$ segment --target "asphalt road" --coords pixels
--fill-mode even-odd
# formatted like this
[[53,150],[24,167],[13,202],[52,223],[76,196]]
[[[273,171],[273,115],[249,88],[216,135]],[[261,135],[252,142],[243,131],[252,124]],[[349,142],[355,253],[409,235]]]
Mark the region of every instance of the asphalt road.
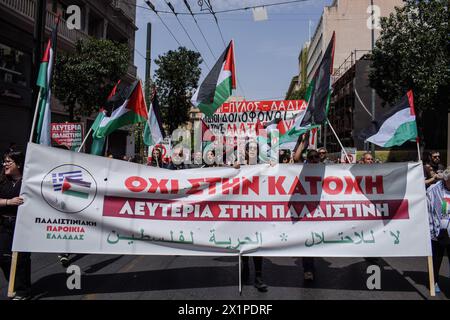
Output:
[[[226,299],[239,300],[342,300],[356,300],[360,299],[371,300],[446,300],[450,298],[449,264],[446,256],[441,269],[439,283],[442,292],[430,298],[428,287],[427,258],[384,258],[379,260],[381,271],[381,290],[368,290],[366,283],[369,276],[367,269],[370,264],[361,258],[316,258],[316,278],[313,283],[304,282],[301,258],[264,258],[263,277],[269,287],[267,292],[258,292],[251,283],[244,285],[241,296],[238,290],[238,257],[139,256],[123,255],[71,255],[71,264],[79,266],[82,272],[81,279],[81,289],[68,290],[66,283],[69,276],[59,262],[56,254],[32,254],[32,280],[34,300],[169,300],[177,299],[186,300],[222,300]],[[7,286],[4,276],[0,274],[1,294],[0,299],[6,300]]]

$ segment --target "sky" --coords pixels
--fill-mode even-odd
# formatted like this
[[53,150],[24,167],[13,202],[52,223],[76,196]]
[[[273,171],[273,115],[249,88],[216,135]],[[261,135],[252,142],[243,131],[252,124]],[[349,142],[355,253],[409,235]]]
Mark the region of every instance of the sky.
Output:
[[[292,77],[298,74],[298,56],[303,45],[309,38],[309,33],[313,34],[325,6],[331,4],[332,0],[305,0],[299,2],[266,7],[268,20],[262,21],[254,21],[252,9],[241,11],[216,14],[222,34],[227,45],[232,38],[234,41],[236,72],[238,86],[233,95],[242,96],[247,100],[284,100],[287,91]],[[135,50],[135,64],[138,68],[138,75],[141,79],[145,78],[146,33],[148,21],[152,24],[151,70],[152,78],[157,67],[154,62],[156,58],[170,50],[175,50],[180,46],[177,42],[191,50],[199,51],[205,61],[201,66],[202,72],[199,85],[225,49],[219,30],[211,14],[196,15],[197,22],[209,45],[211,52],[202,36],[191,15],[177,15],[186,32],[173,14],[161,13],[159,15],[175,37],[172,36],[155,13],[149,9],[143,0],[138,0],[137,5],[145,8],[137,7],[136,18],[136,24],[139,29],[136,33]],[[290,0],[211,0],[214,11],[226,10],[259,5],[286,2]],[[166,0],[151,0],[158,11],[171,11]],[[171,0],[176,12],[188,12],[182,0]],[[197,0],[187,0],[193,12],[208,12],[200,10]]]

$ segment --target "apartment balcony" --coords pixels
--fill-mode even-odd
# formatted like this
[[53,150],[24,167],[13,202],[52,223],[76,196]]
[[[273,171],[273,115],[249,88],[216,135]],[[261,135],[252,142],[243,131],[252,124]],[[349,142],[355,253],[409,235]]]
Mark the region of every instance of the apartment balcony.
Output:
[[[35,17],[36,5],[36,1],[32,0],[0,0],[0,4],[11,10],[14,14],[19,16],[19,19],[24,20],[32,26],[34,25]],[[88,35],[82,31],[75,29],[71,30],[67,28],[67,25],[65,20],[61,18],[58,30],[58,37],[66,41],[72,45],[74,45],[78,40],[83,39],[88,37]],[[46,31],[51,32],[51,31],[55,24],[57,16],[55,13],[48,11],[46,13]]]
[[[8,14],[12,16],[11,24],[19,25],[27,30],[32,34],[33,32],[36,10],[36,0],[0,0],[0,9],[6,10]],[[75,43],[79,40],[87,39],[90,36],[82,30],[73,29],[71,30],[68,28],[65,20],[61,18],[58,29],[58,46],[61,50],[68,51],[72,51],[75,47]],[[50,11],[46,11],[46,30],[47,36],[49,36],[57,20],[57,15]],[[131,82],[137,77],[137,68],[131,63],[128,68],[126,78]],[[122,2],[116,2],[115,4],[123,6]]]

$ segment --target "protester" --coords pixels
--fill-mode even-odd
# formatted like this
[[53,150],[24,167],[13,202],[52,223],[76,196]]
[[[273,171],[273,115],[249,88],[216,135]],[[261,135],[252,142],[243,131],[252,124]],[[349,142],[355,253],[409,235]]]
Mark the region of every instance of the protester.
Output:
[[279,163],[281,163],[286,164],[291,163],[291,155],[290,150],[286,150],[280,149],[279,152]]
[[[311,281],[315,280],[314,279],[315,273],[315,269],[314,258],[312,257],[304,257],[302,261],[304,274],[304,280]],[[320,163],[320,157],[319,153],[315,150],[309,150],[307,154],[307,156],[306,163],[311,164],[316,164]]]
[[[23,153],[16,151],[6,153],[3,159],[3,168],[0,180],[0,266],[4,274],[6,279],[9,279],[12,253],[12,245],[15,226],[18,208],[24,201],[20,194],[24,162],[24,157]],[[15,282],[15,293],[14,300],[28,300],[31,296],[31,262],[30,253],[18,253]]]
[[329,164],[334,163],[326,156],[328,155],[327,150],[325,147],[322,147],[317,150],[320,158],[320,163]]
[[9,153],[16,151],[17,147],[17,144],[14,142],[10,142],[8,149],[4,152],[2,158],[3,158]]
[[179,170],[186,169],[190,168],[185,164],[185,161],[183,149],[182,147],[177,147],[173,149],[172,160],[168,167],[169,170]]
[[450,227],[449,222],[449,216],[450,208],[449,204],[450,200],[450,167],[447,167],[443,174],[443,179],[430,186],[427,191],[427,203],[428,209],[430,230],[432,243],[433,265],[436,292],[440,292],[440,289],[438,285],[439,279],[439,272],[445,252],[446,251],[450,264],[450,244],[449,231]]
[[[369,152],[365,152],[362,157],[362,164],[374,164],[374,160],[372,154]],[[364,257],[364,260],[372,264],[379,264],[380,262],[378,258],[374,257]]]
[[365,164],[373,164],[374,162],[374,160],[372,154],[369,152],[365,152],[362,157],[362,163]]
[[[254,285],[257,290],[261,292],[265,292],[268,290],[268,286],[264,283],[262,277],[262,273],[263,257],[252,256],[255,270],[255,276]],[[251,143],[247,142],[245,149],[245,157],[243,165],[252,165],[257,164],[258,160],[259,152],[259,145],[255,142]],[[247,256],[242,257],[243,264],[242,277],[244,282],[248,281],[249,277],[249,257]],[[241,165],[238,160],[233,167],[239,169]]]
[[147,164],[149,166],[164,168],[166,167],[163,161],[162,157],[162,153],[160,148],[156,147],[154,147],[152,151],[151,159],[150,160]]
[[216,167],[218,166],[215,151],[214,149],[210,149],[212,150],[208,150],[206,154],[205,164],[204,167]]
[[424,164],[425,183],[426,187],[427,188],[443,179],[443,175],[442,174],[445,168],[440,162],[440,153],[437,151],[431,151],[430,155],[429,162]]
[[204,167],[203,160],[203,155],[201,151],[198,151],[193,154],[192,165],[191,163],[190,168],[202,168]]

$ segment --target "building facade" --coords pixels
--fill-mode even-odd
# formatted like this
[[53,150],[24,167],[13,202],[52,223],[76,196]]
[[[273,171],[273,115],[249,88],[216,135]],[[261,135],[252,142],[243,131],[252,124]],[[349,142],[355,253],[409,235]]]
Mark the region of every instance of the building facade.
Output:
[[[33,35],[35,22],[37,14],[37,0],[0,0],[0,66],[0,151],[6,149],[11,142],[17,143],[19,148],[24,149],[29,138],[35,107],[32,94],[38,89],[35,84],[36,76],[33,72],[33,61],[39,62],[42,57],[34,57],[35,40]],[[136,27],[135,23],[136,13],[136,0],[131,1],[115,0],[46,0],[45,29],[44,41],[48,40],[57,15],[62,16],[58,31],[58,51],[74,52],[76,41],[90,37],[113,40],[122,43],[126,43],[132,52],[127,74],[123,79],[125,83],[132,83],[136,78],[137,71],[133,59]],[[135,148],[129,145],[134,144],[132,136],[126,131],[119,130],[111,135],[108,142],[110,151],[118,155],[129,153]],[[65,20],[68,16],[67,9],[71,5],[77,5],[81,11],[81,28],[69,30]],[[52,102],[52,122],[64,122],[70,119],[64,107],[53,97]],[[96,115],[92,117],[84,117],[78,120],[83,124],[85,134],[92,124]]]
[[[326,6],[313,35],[309,48],[307,68],[307,78],[309,83],[313,77],[321,61],[321,60],[334,31],[336,36],[334,58],[334,70],[338,69],[351,53],[356,50],[367,51],[371,50],[372,46],[372,40],[371,17],[372,11],[370,6],[372,1],[375,8],[374,13],[375,18],[388,16],[393,12],[395,7],[401,7],[403,4],[403,0],[335,0],[330,6]],[[374,29],[375,40],[378,38],[380,29]]]

